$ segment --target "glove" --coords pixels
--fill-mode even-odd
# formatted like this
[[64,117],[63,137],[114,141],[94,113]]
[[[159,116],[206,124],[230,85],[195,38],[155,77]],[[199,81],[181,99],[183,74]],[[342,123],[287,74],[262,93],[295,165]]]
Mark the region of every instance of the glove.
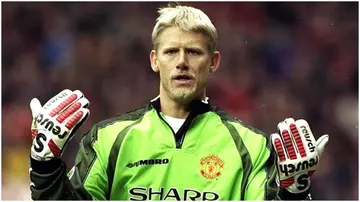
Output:
[[284,121],[279,123],[278,128],[280,135],[276,133],[271,135],[271,140],[277,156],[277,173],[276,182],[278,186],[286,190],[292,194],[298,194],[308,192],[311,184],[310,179],[311,175],[315,172],[319,163],[320,157],[329,139],[329,135],[323,135],[316,141],[307,122],[301,119],[295,122],[293,118],[288,118]]
[[81,126],[89,115],[89,110],[87,109],[89,102],[79,90],[72,91],[67,89],[61,92],[52,98],[42,107],[41,104],[37,98],[33,98],[30,103],[30,108],[33,116],[31,131],[33,140],[31,150],[31,157],[36,160],[41,161],[47,161],[52,159],[61,157],[61,156],[66,145],[73,136],[77,128]]

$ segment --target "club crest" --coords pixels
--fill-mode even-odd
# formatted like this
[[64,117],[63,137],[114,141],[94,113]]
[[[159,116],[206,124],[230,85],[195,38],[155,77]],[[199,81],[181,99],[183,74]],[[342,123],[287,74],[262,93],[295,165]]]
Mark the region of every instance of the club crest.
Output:
[[210,155],[210,156],[205,157],[200,160],[200,171],[202,175],[203,176],[208,179],[214,179],[220,176],[223,171],[224,167],[224,162],[218,156],[214,155]]

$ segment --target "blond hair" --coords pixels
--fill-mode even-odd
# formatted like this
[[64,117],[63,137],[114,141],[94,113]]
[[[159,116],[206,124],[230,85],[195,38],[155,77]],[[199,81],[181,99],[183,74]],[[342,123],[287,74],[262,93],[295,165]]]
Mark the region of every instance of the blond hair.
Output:
[[174,26],[179,28],[184,31],[189,31],[200,32],[204,34],[208,39],[208,47],[211,52],[217,51],[218,47],[218,35],[215,27],[212,23],[208,16],[202,11],[193,7],[176,5],[178,6],[170,6],[158,9],[159,16],[156,21],[152,34],[152,40],[153,48],[156,50],[158,46],[158,38],[161,32],[166,28]]

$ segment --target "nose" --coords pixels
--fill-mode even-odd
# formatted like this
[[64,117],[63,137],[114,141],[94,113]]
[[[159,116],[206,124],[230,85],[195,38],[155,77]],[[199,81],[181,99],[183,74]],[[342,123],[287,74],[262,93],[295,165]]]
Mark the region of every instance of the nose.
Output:
[[188,64],[186,56],[185,51],[180,51],[179,57],[178,60],[176,67],[178,69],[182,69],[180,70],[187,69],[188,69]]

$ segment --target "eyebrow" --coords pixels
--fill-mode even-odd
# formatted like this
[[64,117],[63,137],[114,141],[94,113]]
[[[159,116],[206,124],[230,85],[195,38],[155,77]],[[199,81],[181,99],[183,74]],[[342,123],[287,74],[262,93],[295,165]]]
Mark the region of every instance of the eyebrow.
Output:
[[[188,43],[190,44],[185,44],[183,47],[183,48],[188,49],[192,49],[202,51],[206,48],[202,48],[201,46],[192,44]],[[170,44],[163,45],[162,49],[166,49],[164,50],[170,49],[179,48],[179,45],[175,43],[168,43]]]

